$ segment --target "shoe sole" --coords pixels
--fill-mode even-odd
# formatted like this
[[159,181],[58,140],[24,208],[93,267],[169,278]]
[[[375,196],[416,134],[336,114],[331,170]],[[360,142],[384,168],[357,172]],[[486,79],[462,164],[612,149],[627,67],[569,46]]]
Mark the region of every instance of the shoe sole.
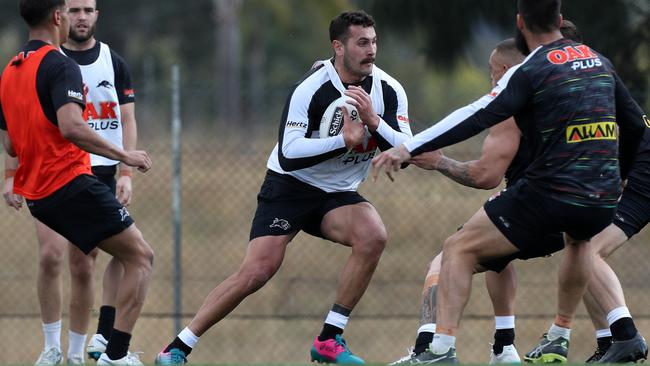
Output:
[[537,358],[530,358],[525,356],[524,361],[528,363],[567,363],[567,358],[564,356],[557,354],[551,353],[547,353],[549,354],[543,354],[541,357]]
[[335,363],[335,361],[333,361],[320,354],[312,349],[310,353],[311,357],[311,362],[322,363]]

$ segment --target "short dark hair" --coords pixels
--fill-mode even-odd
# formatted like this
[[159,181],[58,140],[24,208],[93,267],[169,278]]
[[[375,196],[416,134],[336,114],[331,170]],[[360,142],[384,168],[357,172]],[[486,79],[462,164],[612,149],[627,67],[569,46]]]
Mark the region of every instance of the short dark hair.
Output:
[[559,28],[558,20],[561,12],[561,0],[518,0],[518,13],[522,16],[527,27],[534,33],[541,33],[550,32]]
[[516,42],[514,38],[508,38],[498,43],[495,48],[495,51],[509,60],[513,62],[513,65],[522,62],[525,57],[521,52],[517,46]]
[[571,40],[575,42],[581,43],[583,42],[583,38],[579,31],[578,27],[572,22],[570,20],[564,19],[562,24],[560,28],[561,34],[562,32],[563,37]]
[[357,11],[350,11],[342,13],[331,21],[329,30],[330,36],[330,41],[338,40],[344,43],[349,36],[349,27],[353,25],[359,25],[365,28],[374,26],[375,22],[372,16],[371,16],[361,9]]
[[34,26],[38,25],[46,19],[54,9],[65,6],[65,0],[20,0],[19,7],[20,14],[29,26]]

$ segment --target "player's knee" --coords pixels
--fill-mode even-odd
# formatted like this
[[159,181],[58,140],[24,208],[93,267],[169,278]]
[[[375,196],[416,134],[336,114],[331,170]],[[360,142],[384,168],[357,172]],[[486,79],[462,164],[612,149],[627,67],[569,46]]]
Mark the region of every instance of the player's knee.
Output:
[[447,238],[443,244],[442,256],[442,260],[443,260],[450,255],[452,255],[457,251],[458,247],[456,238],[453,236]]
[[154,259],[155,254],[151,246],[141,237],[138,247],[139,247],[140,266],[149,273],[152,271]]
[[61,270],[65,254],[64,250],[56,245],[48,245],[46,242],[41,245],[39,256],[39,264],[42,270],[49,272],[58,272]]
[[84,281],[88,281],[92,279],[94,271],[94,259],[90,257],[84,257],[86,256],[77,258],[69,263],[70,269],[70,273],[72,277],[78,280]]
[[388,236],[385,228],[381,227],[374,230],[368,230],[371,231],[358,238],[352,245],[355,254],[378,260],[386,246],[388,240]]

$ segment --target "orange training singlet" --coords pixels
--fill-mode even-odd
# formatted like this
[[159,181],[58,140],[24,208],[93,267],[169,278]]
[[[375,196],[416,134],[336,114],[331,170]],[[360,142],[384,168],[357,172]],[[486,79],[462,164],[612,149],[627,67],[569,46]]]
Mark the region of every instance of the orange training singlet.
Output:
[[50,52],[59,52],[52,46],[48,45],[26,55],[21,53],[6,67],[0,80],[0,100],[8,134],[19,161],[19,165],[14,180],[14,192],[30,200],[44,199],[79,175],[91,173],[89,154],[64,138],[56,125],[45,116],[39,98],[37,88],[37,73],[43,59]]

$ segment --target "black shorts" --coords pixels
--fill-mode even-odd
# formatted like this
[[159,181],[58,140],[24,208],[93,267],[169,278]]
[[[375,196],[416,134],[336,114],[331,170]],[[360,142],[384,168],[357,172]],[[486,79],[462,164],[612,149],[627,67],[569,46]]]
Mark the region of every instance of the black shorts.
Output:
[[553,233],[548,235],[544,238],[540,239],[538,243],[524,251],[520,251],[511,255],[487,261],[481,262],[480,265],[491,271],[500,272],[512,261],[516,259],[525,260],[536,258],[547,257],[563,249],[565,245],[562,233]]
[[624,190],[615,215],[613,223],[623,231],[629,239],[643,229],[650,221],[650,195],[646,193],[647,189],[643,187],[644,183],[638,181],[630,178],[627,185]]
[[[524,251],[519,251],[513,254],[499,258],[481,262],[480,265],[487,270],[496,272],[500,272],[511,262],[516,259],[525,260],[534,258],[547,257],[563,249],[565,245],[562,233],[551,233],[539,241],[544,243],[544,245],[539,245]],[[462,226],[458,229],[461,230]]]
[[99,181],[107,185],[111,191],[115,196],[116,192],[116,181],[115,177],[116,171],[116,165],[111,166],[93,166],[92,171],[93,175],[97,177]]
[[522,252],[521,255],[531,256],[537,253],[543,253],[551,250],[546,240],[549,235],[562,232],[577,240],[588,240],[608,226],[614,218],[615,208],[586,207],[573,205],[549,198],[534,190],[528,183],[526,179],[521,179],[512,186],[504,190],[498,195],[485,203],[484,208],[489,218],[505,237]]
[[356,204],[368,201],[356,192],[342,192],[328,193],[320,189],[305,183],[291,176],[277,173],[269,170],[262,185],[257,197],[258,205],[251,227],[249,240],[264,236],[277,236],[290,234],[302,230],[312,235],[326,239],[321,231],[321,223],[324,216],[330,211],[339,207]]
[[51,195],[43,199],[34,201],[28,200],[27,204],[32,215],[41,222],[67,239],[86,254],[93,250],[100,242],[121,232],[134,223],[126,208],[119,203],[107,185],[100,182],[95,176],[87,175],[80,175]]

